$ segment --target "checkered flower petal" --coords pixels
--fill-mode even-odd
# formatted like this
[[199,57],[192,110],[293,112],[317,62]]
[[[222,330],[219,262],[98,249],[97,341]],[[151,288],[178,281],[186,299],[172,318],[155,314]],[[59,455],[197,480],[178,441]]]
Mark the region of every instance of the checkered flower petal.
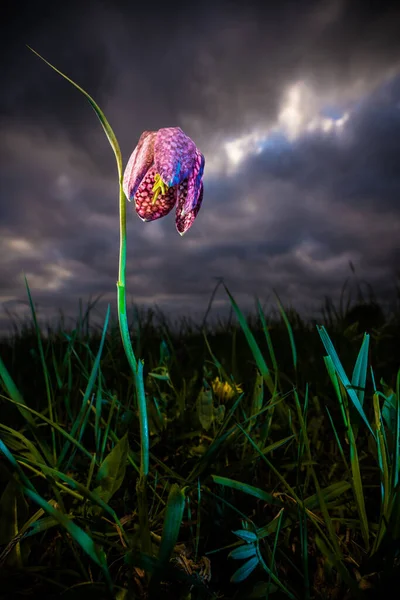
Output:
[[153,194],[152,190],[155,180],[156,170],[154,165],[146,174],[135,195],[135,200],[136,212],[141,219],[146,222],[155,220],[165,216],[173,209],[177,201],[177,187],[172,187],[167,189],[166,194],[159,194],[154,204],[153,203]]
[[170,187],[180,183],[189,176],[193,169],[196,156],[196,146],[192,140],[178,127],[160,129],[157,133],[154,149],[154,160],[157,171],[166,185]]
[[[203,183],[201,183],[200,191],[198,199],[196,204],[194,208],[188,212],[184,212],[184,207],[186,194],[183,194],[178,200],[176,211],[176,228],[179,234],[182,236],[185,234],[192,225],[197,216],[202,204],[203,196]],[[182,185],[187,189],[187,179]]]
[[186,213],[189,212],[195,208],[199,199],[200,195],[200,191],[202,184],[202,180],[204,169],[205,160],[203,155],[196,149],[196,154],[195,159],[194,166],[188,178],[188,186],[184,209]]
[[129,201],[132,201],[140,184],[142,181],[146,173],[153,164],[154,158],[154,146],[157,132],[145,131],[142,134],[136,147],[129,160],[124,173],[123,182],[123,189],[125,194]]

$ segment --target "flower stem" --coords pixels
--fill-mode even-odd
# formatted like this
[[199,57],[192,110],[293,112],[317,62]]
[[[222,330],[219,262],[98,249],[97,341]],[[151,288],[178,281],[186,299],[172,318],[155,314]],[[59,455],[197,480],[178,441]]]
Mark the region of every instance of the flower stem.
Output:
[[147,480],[149,469],[149,438],[147,409],[143,377],[143,360],[136,361],[129,334],[126,306],[125,279],[126,257],[126,200],[122,185],[122,179],[120,179],[120,192],[119,196],[120,212],[120,240],[119,269],[117,285],[117,303],[120,331],[125,353],[133,373],[138,403],[140,427],[141,451],[140,476],[136,486],[139,520],[143,552],[150,554],[151,544],[148,519],[147,488]]
[[129,334],[126,306],[125,279],[126,257],[126,197],[120,183],[120,239],[119,272],[117,286],[118,316],[121,336],[125,352],[133,373],[137,395],[139,412],[141,443],[141,461],[140,470],[141,476],[147,477],[149,470],[149,439],[147,409],[143,379],[143,360],[137,362],[132,347]]

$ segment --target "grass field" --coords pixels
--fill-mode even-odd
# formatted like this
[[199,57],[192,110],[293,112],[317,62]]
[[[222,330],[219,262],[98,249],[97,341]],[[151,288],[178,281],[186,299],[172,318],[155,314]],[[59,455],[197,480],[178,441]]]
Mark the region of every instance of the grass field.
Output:
[[277,297],[280,319],[268,318],[258,304],[259,314],[245,317],[226,287],[232,306],[232,318],[215,326],[197,327],[182,318],[181,329],[173,329],[160,312],[137,313],[129,327],[134,353],[142,358],[149,467],[144,489],[139,489],[143,431],[139,425],[138,395],[117,327],[106,314],[103,332],[90,327],[91,304],[68,331],[62,318],[56,329],[39,327],[28,286],[33,321],[21,325],[14,321],[14,334],[0,343],[0,598],[168,598],[185,599],[220,598],[289,598],[296,599],[371,598],[390,590],[398,576],[400,539],[399,442],[400,335],[399,290],[391,314],[385,314],[371,298],[336,309],[326,300],[319,323],[304,323],[293,309],[284,309]]

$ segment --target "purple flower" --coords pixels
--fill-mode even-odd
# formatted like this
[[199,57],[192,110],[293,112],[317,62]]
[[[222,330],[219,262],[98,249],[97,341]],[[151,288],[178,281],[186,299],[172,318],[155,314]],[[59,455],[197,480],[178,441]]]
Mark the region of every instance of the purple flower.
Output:
[[205,159],[192,140],[178,126],[151,131],[143,132],[136,147],[129,160],[124,173],[123,184],[123,190],[129,201],[135,200],[136,213],[144,221],[151,221],[166,216],[176,204],[176,216],[175,220],[177,230],[181,236],[191,227],[200,209],[203,197],[203,175]]

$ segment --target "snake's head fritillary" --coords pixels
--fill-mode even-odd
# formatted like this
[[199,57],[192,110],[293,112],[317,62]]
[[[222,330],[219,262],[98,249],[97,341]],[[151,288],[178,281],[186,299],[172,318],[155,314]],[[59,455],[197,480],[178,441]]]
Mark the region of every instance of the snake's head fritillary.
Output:
[[124,192],[129,201],[135,200],[136,213],[144,221],[151,221],[166,216],[176,205],[176,216],[175,220],[177,230],[181,236],[191,227],[201,207],[203,196],[203,176],[205,161],[204,157],[191,139],[179,127],[161,128],[157,132],[149,131],[143,132],[136,147],[129,160],[124,173],[123,184]]

